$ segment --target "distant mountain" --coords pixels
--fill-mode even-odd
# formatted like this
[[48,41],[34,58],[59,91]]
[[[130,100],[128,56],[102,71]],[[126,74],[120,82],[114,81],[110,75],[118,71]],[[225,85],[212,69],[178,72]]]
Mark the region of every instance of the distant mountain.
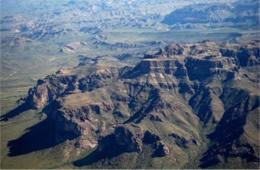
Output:
[[175,25],[177,29],[181,25],[187,28],[198,27],[199,24],[203,24],[209,28],[229,27],[247,29],[259,29],[259,0],[246,0],[244,1],[239,1],[232,3],[226,3],[198,4],[193,4],[185,7],[181,9],[178,9],[167,15],[162,22],[162,23],[170,25]]
[[[42,108],[47,115],[48,126],[54,129],[48,132],[53,134],[50,144],[45,143],[43,148],[35,148],[31,150],[26,150],[26,142],[22,145],[24,149],[19,148],[19,140],[9,143],[10,155],[13,156],[51,147],[64,142],[70,150],[63,152],[67,156],[73,154],[73,150],[79,150],[88,154],[83,157],[74,157],[73,167],[96,168],[228,168],[259,168],[259,78],[260,50],[258,41],[240,44],[218,43],[207,41],[191,44],[173,44],[162,49],[157,54],[144,56],[143,60],[134,67],[107,67],[103,65],[96,65],[91,68],[86,67],[82,64],[74,69],[60,70],[56,74],[48,76],[43,80],[39,80],[36,86],[30,90],[24,104],[20,107],[31,109],[37,109]],[[24,135],[19,139],[30,136],[30,131]],[[1,118],[8,120],[8,114]]]

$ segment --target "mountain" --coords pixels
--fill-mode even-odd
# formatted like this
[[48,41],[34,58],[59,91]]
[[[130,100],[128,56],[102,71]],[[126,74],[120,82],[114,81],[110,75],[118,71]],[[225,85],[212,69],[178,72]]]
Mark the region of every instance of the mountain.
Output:
[[[125,64],[133,65],[140,61],[142,55],[147,51],[151,50],[155,50],[173,42],[197,42],[207,39],[217,41],[222,41],[235,42],[252,40],[258,38],[259,31],[258,27],[246,30],[234,29],[230,29],[229,24],[223,24],[226,26],[221,29],[213,29],[201,30],[204,26],[198,26],[198,30],[186,30],[187,27],[195,27],[200,24],[176,25],[173,26],[161,23],[165,16],[173,11],[180,10],[189,5],[204,4],[205,8],[212,9],[214,13],[222,14],[210,7],[214,4],[224,3],[228,4],[235,0],[183,0],[179,1],[173,0],[120,0],[98,1],[90,0],[86,2],[85,0],[40,0],[36,1],[30,0],[25,1],[15,0],[0,0],[2,9],[0,17],[0,25],[1,39],[0,44],[1,58],[0,62],[1,66],[1,90],[0,88],[2,108],[1,106],[1,116],[15,107],[15,101],[20,97],[25,97],[28,89],[34,85],[38,79],[54,73],[61,68],[70,68],[78,65],[78,60],[77,56],[83,55],[92,58],[99,56],[118,56],[125,55],[132,56],[119,61]],[[235,14],[243,15],[254,15],[258,5],[253,6],[249,4],[254,10],[250,11],[245,8],[241,14],[238,12]],[[242,18],[243,22],[248,19]],[[252,27],[249,23],[248,27]]]
[[195,28],[207,28],[205,29],[214,28],[227,28],[227,27],[239,29],[259,29],[259,1],[253,0],[246,0],[244,1],[238,1],[227,3],[198,4],[192,4],[176,10],[171,13],[166,15],[162,23],[169,25],[173,25],[173,29],[177,29],[186,28],[190,29]]
[[[38,80],[37,85],[29,90],[27,98],[23,99],[24,103],[20,106],[2,117],[5,121],[13,117],[14,113],[19,114],[28,109],[41,109],[47,118],[16,140],[9,142],[9,156],[15,156],[41,150],[63,144],[64,148],[61,161],[74,161],[64,166],[86,168],[259,168],[259,71],[260,57],[259,41],[252,41],[238,44],[232,43],[218,43],[210,41],[204,41],[197,43],[175,43],[160,49],[157,53],[144,56],[140,63],[135,66],[116,67],[102,64],[94,64],[90,67],[86,65],[89,60],[83,60],[76,68],[59,70],[56,74],[50,75],[42,80]],[[34,134],[48,135],[48,140],[34,139],[38,142],[25,143],[24,138],[33,140]]]

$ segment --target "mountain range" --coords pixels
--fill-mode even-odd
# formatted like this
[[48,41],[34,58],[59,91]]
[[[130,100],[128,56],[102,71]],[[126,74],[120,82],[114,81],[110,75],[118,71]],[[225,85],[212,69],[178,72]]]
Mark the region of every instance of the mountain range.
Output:
[[72,161],[60,167],[101,168],[259,168],[259,69],[260,57],[259,41],[253,41],[241,43],[218,43],[210,41],[205,41],[197,43],[175,43],[160,49],[157,53],[144,55],[143,59],[134,66],[116,67],[90,63],[88,59],[82,60],[78,66],[71,69],[62,69],[53,74],[37,81],[37,85],[29,90],[28,97],[21,99],[21,105],[12,111],[1,117],[3,122],[27,110],[34,109],[41,109],[45,119],[31,128],[19,138],[8,143],[9,149],[9,156],[17,156],[61,145],[65,148],[61,153],[61,162]]
[[207,3],[192,4],[179,9],[175,10],[171,13],[165,16],[164,20],[161,22],[168,25],[172,25],[172,29],[200,29],[225,28],[229,27],[239,29],[259,29],[259,1],[253,0],[246,0],[244,1],[238,1],[226,3],[217,3],[205,4]]

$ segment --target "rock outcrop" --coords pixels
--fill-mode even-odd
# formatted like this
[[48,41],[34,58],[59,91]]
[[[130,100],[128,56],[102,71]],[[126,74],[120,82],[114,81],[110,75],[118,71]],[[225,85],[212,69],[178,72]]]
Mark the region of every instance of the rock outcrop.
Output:
[[167,148],[166,144],[161,141],[157,143],[156,144],[156,149],[153,155],[155,157],[163,157],[169,155],[170,152],[168,146]]
[[125,151],[130,152],[141,152],[142,150],[142,141],[144,134],[141,128],[137,126],[120,126],[115,129],[115,141],[117,145],[122,147],[125,148]]

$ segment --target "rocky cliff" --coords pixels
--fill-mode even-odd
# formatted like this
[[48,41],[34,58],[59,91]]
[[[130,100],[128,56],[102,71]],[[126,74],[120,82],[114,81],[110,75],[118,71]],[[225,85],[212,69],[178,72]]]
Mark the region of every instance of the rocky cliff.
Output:
[[[40,109],[44,108],[47,115],[55,125],[55,142],[64,141],[70,136],[80,143],[79,147],[84,147],[95,150],[92,163],[81,161],[81,166],[99,167],[134,168],[194,168],[198,167],[233,168],[259,168],[259,121],[259,94],[259,67],[260,59],[259,41],[238,44],[220,43],[205,41],[200,43],[190,44],[172,44],[162,49],[154,55],[146,55],[141,62],[134,67],[113,68],[96,66],[88,67],[83,64],[76,68],[68,70],[60,70],[55,74],[47,77],[43,80],[39,80],[34,88],[30,89],[25,103],[32,108]],[[82,137],[92,138],[90,142],[82,141]],[[117,154],[112,154],[111,148],[118,150]]]

